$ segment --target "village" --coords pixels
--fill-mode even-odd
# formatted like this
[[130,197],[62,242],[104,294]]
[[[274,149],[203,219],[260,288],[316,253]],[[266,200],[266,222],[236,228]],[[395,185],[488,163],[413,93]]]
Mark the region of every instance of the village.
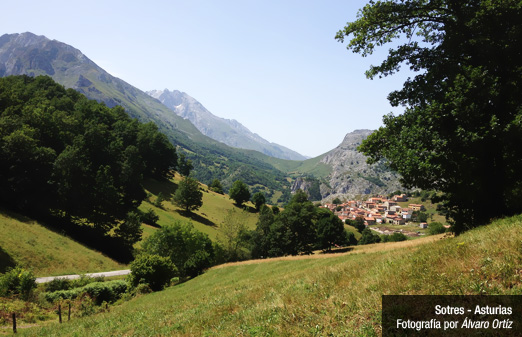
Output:
[[417,237],[424,234],[428,226],[427,221],[427,216],[419,216],[420,212],[426,212],[425,205],[413,203],[407,204],[409,198],[405,193],[388,198],[384,196],[370,197],[366,201],[356,200],[346,201],[340,204],[328,203],[320,207],[329,209],[343,221],[362,219],[365,226],[378,233],[384,235],[390,235],[396,232],[400,232],[407,236],[413,237]]

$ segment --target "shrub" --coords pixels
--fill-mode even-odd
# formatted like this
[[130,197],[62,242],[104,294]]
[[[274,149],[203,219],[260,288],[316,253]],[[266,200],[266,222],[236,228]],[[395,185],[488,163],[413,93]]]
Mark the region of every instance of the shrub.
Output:
[[75,299],[75,298],[87,295],[99,306],[103,301],[112,303],[119,299],[127,290],[128,286],[127,282],[120,280],[113,280],[115,281],[99,282],[90,283],[80,288],[76,288],[68,290],[62,290],[46,293],[44,297],[49,302],[55,302],[61,299]]
[[168,285],[171,279],[179,273],[176,267],[168,257],[164,257],[157,255],[141,254],[131,264],[131,273],[129,277],[129,280],[132,286],[136,287],[140,284],[148,284],[153,291],[161,290],[166,285]]
[[446,232],[446,228],[439,222],[433,222],[428,225],[428,231],[430,235],[440,234]]
[[407,236],[402,233],[394,232],[396,233],[394,233],[390,235],[386,235],[382,236],[382,241],[385,242],[396,242],[403,241],[407,240]]
[[63,278],[57,278],[45,284],[45,290],[48,292],[53,292],[61,290],[68,290],[72,288],[72,284],[71,280]]
[[0,277],[0,296],[4,296],[19,295],[21,299],[27,300],[31,294],[33,289],[37,286],[35,281],[36,279],[31,271],[24,269],[20,267],[15,267],[15,268],[8,270],[5,274]]

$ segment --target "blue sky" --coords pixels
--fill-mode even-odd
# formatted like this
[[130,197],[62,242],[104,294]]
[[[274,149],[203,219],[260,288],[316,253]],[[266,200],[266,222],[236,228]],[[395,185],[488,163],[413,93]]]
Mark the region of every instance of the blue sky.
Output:
[[164,89],[183,91],[200,101],[207,109],[217,116],[236,120],[268,140],[286,146],[306,156],[316,156],[335,148],[348,132],[358,129],[375,129],[382,125],[382,116],[390,112],[400,113],[400,109],[391,108],[386,98],[388,93],[401,87],[408,74],[399,74],[388,78],[369,80],[364,75],[370,64],[376,64],[386,56],[387,46],[367,59],[346,50],[346,45],[336,41],[333,36],[349,21],[355,20],[357,12],[367,1],[357,0],[335,1],[252,0],[234,1],[204,0],[198,1],[114,1],[110,0],[72,1],[36,1],[16,0],[3,4],[0,34],[30,32],[69,44],[79,49],[88,57],[110,73],[143,90]]

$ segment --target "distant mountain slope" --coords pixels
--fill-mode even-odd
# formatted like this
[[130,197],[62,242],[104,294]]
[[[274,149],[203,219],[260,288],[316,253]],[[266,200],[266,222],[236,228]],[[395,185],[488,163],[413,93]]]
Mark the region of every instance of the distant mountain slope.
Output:
[[269,162],[277,168],[296,178],[292,186],[292,191],[299,189],[309,191],[315,185],[319,184],[321,198],[338,196],[343,197],[351,197],[366,194],[387,194],[402,189],[398,174],[393,172],[382,163],[371,165],[366,164],[366,157],[356,149],[366,137],[374,131],[368,130],[356,130],[347,134],[341,144],[334,149],[320,156],[300,162],[279,160],[271,158]]
[[272,143],[264,139],[257,134],[253,133],[247,128],[237,121],[221,118],[214,115],[209,111],[197,100],[185,93],[177,90],[172,91],[166,90],[153,90],[146,93],[157,99],[170,109],[180,116],[191,121],[201,133],[213,139],[224,143],[233,147],[254,150],[261,152],[269,156],[283,159],[296,160],[305,160],[306,158],[298,153],[278,144]]
[[194,164],[194,174],[200,181],[208,183],[215,178],[221,179],[227,189],[235,179],[241,179],[251,186],[258,184],[266,187],[267,191],[283,190],[289,186],[285,175],[263,160],[270,157],[247,150],[231,148],[204,135],[189,121],[179,116],[161,103],[144,92],[109,74],[72,46],[30,33],[22,34],[7,34],[0,36],[0,76],[27,74],[31,76],[48,75],[66,87],[75,89],[92,99],[105,102],[110,107],[117,105],[123,106],[129,115],[143,122],[153,121],[165,135],[175,144],[185,150]]

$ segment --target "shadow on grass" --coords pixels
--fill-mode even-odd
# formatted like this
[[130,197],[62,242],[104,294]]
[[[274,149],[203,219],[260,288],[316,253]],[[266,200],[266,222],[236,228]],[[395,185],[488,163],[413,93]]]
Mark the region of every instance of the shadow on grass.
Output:
[[238,205],[235,203],[233,204],[235,207],[250,213],[257,213],[258,211],[253,207],[245,205]]
[[194,221],[197,222],[201,223],[207,226],[216,227],[218,227],[217,224],[206,218],[190,211],[188,212],[184,210],[176,210],[179,214],[185,217],[189,218]]
[[129,263],[133,258],[133,252],[131,248],[125,245],[125,244],[121,238],[109,236],[89,225],[83,225],[70,220],[69,218],[50,215],[45,215],[41,216],[33,216],[39,223],[39,224],[52,231],[60,235],[68,237],[87,247],[98,251],[112,259],[120,263]]
[[30,223],[34,221],[35,220],[28,217],[12,211],[6,208],[0,207],[0,213],[1,213],[7,217],[23,223]]
[[327,251],[323,251],[319,254],[330,254],[343,253],[348,252],[354,250],[354,247],[350,246],[351,247],[343,247],[334,249]]
[[159,195],[157,194],[162,193],[166,199],[171,199],[176,191],[178,185],[173,182],[169,180],[164,180],[160,181],[149,178],[144,181],[143,184],[144,188],[154,195]]
[[8,269],[13,268],[15,267],[16,263],[12,257],[1,247],[0,248],[0,273],[5,273]]

